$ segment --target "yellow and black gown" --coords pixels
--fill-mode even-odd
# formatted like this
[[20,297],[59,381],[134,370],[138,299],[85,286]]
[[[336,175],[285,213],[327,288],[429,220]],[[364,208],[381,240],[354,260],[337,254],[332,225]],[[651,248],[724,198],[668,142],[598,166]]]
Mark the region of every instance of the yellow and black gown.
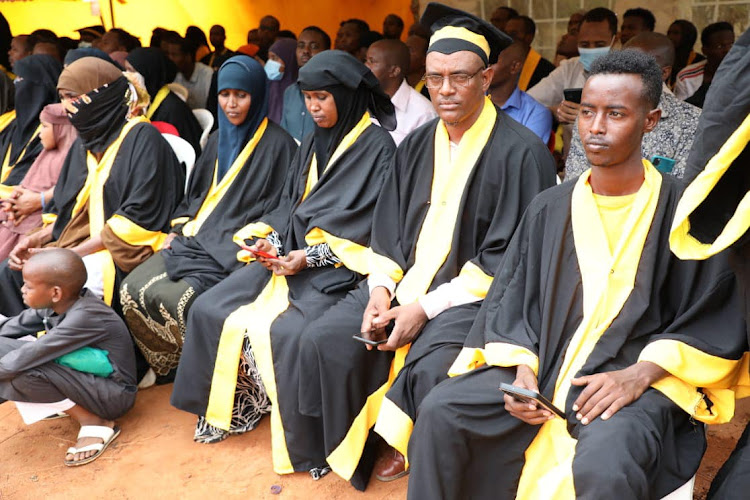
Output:
[[218,283],[244,264],[236,259],[237,248],[232,239],[236,231],[276,207],[281,195],[289,165],[297,148],[296,142],[282,129],[265,118],[256,131],[251,135],[230,168],[222,178],[218,177],[218,163],[219,133],[213,134],[191,175],[187,193],[174,215],[172,231],[178,234],[168,249],[162,250],[134,270],[124,281],[119,291],[123,315],[136,342],[156,374],[164,376],[177,367],[185,333],[187,316],[193,301],[202,293]]
[[[104,280],[104,299],[110,305],[117,284],[130,271],[160,248],[170,227],[169,222],[183,195],[185,176],[170,147],[155,128],[144,118],[125,119],[127,101],[123,99],[128,90],[128,83],[124,76],[115,81],[89,94],[92,98],[86,106],[103,106],[102,99],[116,103],[116,112],[106,120],[94,120],[95,128],[105,127],[106,131],[95,132],[96,146],[104,152],[100,162],[85,148],[82,136],[72,145],[61,171],[49,212],[42,215],[45,223],[54,223],[52,246],[72,248],[96,235],[101,235],[105,250],[96,253],[97,264],[101,266]],[[22,280],[20,273],[9,269],[5,260],[0,266],[0,313],[13,317],[25,308],[20,291]],[[115,309],[119,308],[119,301],[114,301]]]
[[[296,368],[296,341],[306,325],[340,299],[359,282],[366,271],[366,249],[368,245],[374,206],[391,164],[395,145],[386,131],[372,124],[369,113],[364,112],[340,142],[325,166],[317,164],[313,133],[306,137],[292,162],[280,204],[277,208],[235,234],[236,240],[251,243],[253,239],[267,237],[273,232],[280,234],[284,254],[314,245],[327,244],[343,265],[309,268],[289,277],[275,276],[258,262],[251,262],[197,298],[189,313],[185,344],[178,369],[171,401],[175,407],[203,417],[208,424],[224,431],[244,431],[252,429],[267,408],[266,392],[274,406],[272,425],[275,441],[281,437],[279,412],[296,411],[296,385],[287,389],[285,382],[292,379]],[[235,393],[241,389],[247,393],[247,387],[238,387],[238,377],[255,364],[263,379],[260,394],[256,391],[235,404]],[[247,261],[249,254],[242,249],[237,257]],[[253,348],[250,354],[245,337]]]
[[[750,116],[750,74],[747,70],[750,64],[750,32],[745,32],[736,42],[722,63],[714,78],[701,115],[693,147],[687,161],[685,177],[689,183],[680,201],[675,218],[670,239],[671,248],[678,257],[685,259],[703,259],[727,249],[729,261],[738,278],[746,322],[750,320],[750,241],[747,234],[750,223]],[[750,427],[748,424],[735,450],[714,480],[708,495],[711,499],[743,499],[750,487]]]
[[51,56],[38,54],[19,60],[15,67],[19,78],[15,86],[15,95],[16,109],[0,115],[0,199],[10,197],[13,187],[20,184],[36,158],[43,150],[39,134],[41,127],[39,116],[43,108],[48,104],[57,102],[56,84],[62,68],[59,62]]
[[[668,176],[664,178],[645,160],[645,181],[622,214],[607,215],[608,209],[622,209],[594,196],[588,183],[589,170],[576,182],[565,183],[538,196],[528,208],[462,350],[449,372],[453,377],[434,389],[424,400],[409,445],[411,499],[498,498],[601,498],[604,490],[621,499],[661,498],[687,482],[697,469],[705,448],[705,435],[701,423],[726,423],[733,416],[735,394],[748,392],[746,343],[735,278],[722,255],[704,263],[680,261],[670,252],[668,242],[670,226],[680,192],[678,181]],[[623,369],[639,361],[651,361],[670,373],[607,421],[598,418],[584,427],[570,407],[584,388],[569,383],[574,377]],[[518,364],[526,364],[537,373],[540,391],[567,415],[532,427],[505,412],[500,383],[513,383]]]
[[[554,160],[539,139],[487,100],[477,121],[464,135],[452,163],[447,129],[437,119],[409,134],[397,151],[394,169],[380,197],[374,217],[371,272],[385,274],[398,283],[394,305],[412,303],[421,296],[458,277],[465,291],[482,298],[528,203],[542,190],[554,184]],[[408,437],[408,422],[416,416],[417,407],[427,391],[443,377],[462,344],[479,306],[475,303],[449,308],[428,322],[410,351],[407,345],[396,353],[367,350],[350,336],[358,332],[369,297],[368,283],[364,283],[304,330],[300,347],[299,421],[284,422],[290,456],[303,457],[310,463],[327,461],[332,470],[361,490],[366,487],[373,464],[373,448],[365,445],[386,396],[391,413],[387,429]],[[320,436],[321,445],[308,438],[300,440],[297,436]],[[396,447],[398,439],[387,434],[386,438]],[[300,430],[306,418],[308,430]]]

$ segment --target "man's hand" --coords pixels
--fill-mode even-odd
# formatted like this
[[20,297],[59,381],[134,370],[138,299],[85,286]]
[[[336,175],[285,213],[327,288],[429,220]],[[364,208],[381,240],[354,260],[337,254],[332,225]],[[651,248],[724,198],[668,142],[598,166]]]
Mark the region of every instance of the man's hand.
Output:
[[[389,291],[383,287],[376,287],[372,291],[366,308],[363,315],[363,319],[360,330],[362,337],[373,340],[382,340],[386,338],[385,326],[377,328],[374,325],[374,320],[378,318],[390,309],[391,300]],[[372,350],[374,346],[364,345],[368,350]]]
[[293,250],[288,255],[275,259],[264,259],[271,264],[271,269],[273,273],[279,276],[293,276],[307,267],[307,258],[304,250]]
[[559,122],[565,124],[570,124],[574,123],[577,117],[580,108],[580,104],[564,100],[558,105],[556,115]]
[[[526,402],[522,402],[507,394],[504,394],[505,408],[511,415],[528,424],[533,425],[539,425],[555,417],[550,411],[538,408],[536,401]],[[512,385],[530,390],[535,392],[539,392],[537,378],[532,369],[526,365],[518,365],[516,378]]]
[[169,233],[163,244],[161,248],[162,250],[171,248],[171,242],[179,235],[176,233],[172,232],[170,233]]
[[42,241],[35,232],[34,234],[23,237],[9,253],[9,266],[12,270],[21,271],[25,262],[30,258],[32,254],[31,249],[41,248],[42,244]]
[[620,409],[635,401],[655,382],[666,376],[667,372],[657,365],[650,362],[639,362],[625,369],[580,377],[572,380],[572,384],[576,386],[586,386],[574,403],[573,410],[577,412],[576,417],[582,424],[586,425],[601,415],[602,420],[606,420],[614,415]]
[[394,327],[389,337],[387,343],[377,346],[378,350],[385,351],[394,351],[403,346],[412,343],[417,337],[428,320],[425,312],[419,302],[414,303],[402,306],[398,306],[388,310],[373,319],[372,324],[375,329],[384,330],[391,320],[395,321]]

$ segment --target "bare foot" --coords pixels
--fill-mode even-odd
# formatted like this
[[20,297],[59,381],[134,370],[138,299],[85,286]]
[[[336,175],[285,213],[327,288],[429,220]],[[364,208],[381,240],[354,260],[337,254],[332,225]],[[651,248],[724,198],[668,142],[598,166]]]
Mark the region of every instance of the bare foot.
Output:
[[[70,453],[66,454],[65,459],[68,462],[78,462],[89,458],[97,453],[94,449],[89,451],[72,454]],[[75,443],[75,448],[82,448],[89,445],[103,443],[102,439],[95,437],[82,437]],[[101,419],[101,421],[96,423],[90,422],[84,425],[92,425],[105,426],[110,428],[114,428],[115,422]]]

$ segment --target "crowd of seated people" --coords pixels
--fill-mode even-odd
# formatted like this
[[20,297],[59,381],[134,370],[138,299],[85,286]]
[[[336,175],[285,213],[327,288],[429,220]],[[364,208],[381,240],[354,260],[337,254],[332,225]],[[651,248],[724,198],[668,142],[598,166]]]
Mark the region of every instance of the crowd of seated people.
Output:
[[[533,49],[538,25],[511,7],[499,7],[488,19],[432,2],[409,28],[395,13],[386,16],[379,32],[359,18],[342,20],[334,37],[313,23],[295,34],[271,14],[263,17],[237,50],[228,49],[225,28],[154,29],[148,47],[123,28],[83,27],[78,42],[45,29],[5,37],[0,84],[0,403],[15,402],[26,424],[64,414],[81,424],[77,442],[64,453],[65,466],[80,466],[95,461],[122,432],[116,421],[133,406],[138,389],[172,383],[171,405],[196,416],[194,442],[208,445],[253,430],[269,414],[273,469],[280,474],[307,472],[315,481],[332,472],[364,491],[371,476],[387,482],[409,475],[408,498],[598,497],[605,488],[623,498],[661,498],[687,483],[699,468],[706,436],[695,428],[732,420],[735,400],[750,395],[747,286],[740,257],[723,250],[750,225],[744,204],[748,147],[748,112],[748,32],[736,41],[732,23],[711,22],[699,33],[691,21],[676,19],[662,35],[650,10],[631,8],[621,18],[605,7],[573,12],[552,59]],[[735,488],[747,476],[740,446],[716,491]]]

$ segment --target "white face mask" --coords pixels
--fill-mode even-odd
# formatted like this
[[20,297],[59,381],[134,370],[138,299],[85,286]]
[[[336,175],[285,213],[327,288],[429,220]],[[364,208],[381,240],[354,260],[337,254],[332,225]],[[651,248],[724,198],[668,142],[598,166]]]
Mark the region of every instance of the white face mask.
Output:
[[283,76],[283,72],[280,71],[281,65],[280,63],[274,60],[269,59],[266,63],[264,67],[266,73],[269,80],[274,81],[279,81]]
[[88,48],[93,47],[92,43],[90,42],[80,41],[78,44],[78,48]]

